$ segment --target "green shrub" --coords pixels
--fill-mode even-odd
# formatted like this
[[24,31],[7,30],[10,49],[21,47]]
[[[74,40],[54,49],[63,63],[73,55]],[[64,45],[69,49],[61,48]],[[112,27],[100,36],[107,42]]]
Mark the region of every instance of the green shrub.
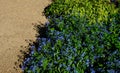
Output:
[[24,72],[37,73],[41,72],[56,73],[64,73],[62,72],[69,73],[76,73],[93,72],[91,73],[100,72],[107,72],[109,73],[120,72],[120,21],[120,15],[119,11],[120,8],[115,8],[115,6],[111,4],[109,4],[109,0],[81,0],[55,0],[45,11],[45,15],[48,17],[49,23],[44,27],[47,28],[46,32],[47,38],[41,37],[37,40],[38,46],[39,47],[33,47],[31,48],[32,50],[28,58],[26,58],[24,63],[23,64],[23,68]]

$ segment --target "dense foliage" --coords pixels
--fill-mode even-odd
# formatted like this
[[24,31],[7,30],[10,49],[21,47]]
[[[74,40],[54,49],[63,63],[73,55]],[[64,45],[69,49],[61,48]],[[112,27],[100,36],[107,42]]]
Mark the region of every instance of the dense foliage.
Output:
[[23,64],[22,69],[25,71],[23,72],[34,73],[70,73],[85,73],[83,72],[90,73],[88,72],[96,73],[100,72],[103,73],[107,73],[105,72],[112,73],[119,73],[120,71],[120,20],[120,8],[115,8],[114,4],[110,4],[109,0],[54,0],[52,4],[48,7],[45,10],[45,14],[48,18],[49,22],[45,24],[46,32],[46,36],[39,37],[36,42],[38,45],[37,47],[33,45],[30,52],[29,57],[26,58]]

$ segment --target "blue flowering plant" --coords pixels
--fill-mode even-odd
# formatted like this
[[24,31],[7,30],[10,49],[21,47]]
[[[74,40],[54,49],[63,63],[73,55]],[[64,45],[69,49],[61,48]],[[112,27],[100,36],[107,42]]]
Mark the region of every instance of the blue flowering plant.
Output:
[[104,73],[108,72],[109,73],[113,72],[114,73],[119,73],[120,71],[120,20],[120,8],[115,8],[114,4],[110,4],[108,0],[80,0],[54,0],[52,4],[48,7],[45,10],[45,14],[48,18],[49,23],[46,23],[45,28],[48,28],[44,31],[46,31],[46,36],[44,37],[39,37],[39,38],[36,42],[38,46],[37,47],[33,45],[31,48],[32,49],[29,54],[29,58],[27,56],[23,63],[22,68],[24,72],[33,73],[46,73],[44,72],[51,73],[87,73],[91,72],[92,73],[96,73],[100,72]]

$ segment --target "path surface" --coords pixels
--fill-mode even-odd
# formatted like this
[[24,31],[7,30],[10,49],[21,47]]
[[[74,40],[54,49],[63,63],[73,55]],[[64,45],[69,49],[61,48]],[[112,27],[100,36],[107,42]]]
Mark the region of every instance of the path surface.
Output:
[[17,55],[21,54],[20,53],[20,50],[26,50],[20,47],[21,46],[25,46],[29,44],[26,41],[25,43],[25,39],[27,40],[32,39],[30,40],[35,40],[35,35],[36,33],[34,29],[33,31],[33,27],[32,23],[38,23],[36,22],[41,21],[43,24],[46,20],[44,16],[42,16],[42,13],[45,7],[49,4],[50,4],[50,1],[48,0],[0,0],[0,73],[20,73],[20,71],[16,71],[13,67],[16,65],[14,64],[18,59]]

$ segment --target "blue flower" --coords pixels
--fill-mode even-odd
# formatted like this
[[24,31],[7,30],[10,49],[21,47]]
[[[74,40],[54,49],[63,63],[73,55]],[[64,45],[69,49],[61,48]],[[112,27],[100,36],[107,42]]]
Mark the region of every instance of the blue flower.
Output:
[[41,59],[38,63],[38,66],[42,66],[42,62]]
[[62,65],[62,64],[60,64],[59,66],[61,69]]
[[58,60],[60,60],[60,57],[57,57]]
[[72,70],[71,69],[71,67],[69,66],[65,69],[68,71]]
[[31,49],[35,49],[35,46],[33,45],[32,44]]
[[39,37],[37,39],[39,42],[41,38]]
[[24,62],[22,62],[26,65],[30,60],[30,58],[26,58]]
[[52,17],[49,16],[46,18],[50,19]]
[[90,62],[88,58],[86,61],[87,66],[89,66]]
[[62,18],[64,17],[60,16],[60,20],[64,19]]
[[32,71],[35,72],[36,68],[36,66],[33,66]]
[[94,46],[92,44],[91,48],[93,52],[94,50]]
[[33,66],[30,66],[30,70],[34,69],[33,68]]
[[40,52],[42,48],[40,45],[37,50],[39,51],[37,52]]
[[83,52],[81,56],[82,57],[86,56],[85,55],[85,52]]
[[48,26],[50,23],[48,20],[45,24],[45,26]]
[[56,35],[59,35],[61,33],[58,31],[56,31]]
[[44,46],[45,44],[46,46],[46,42],[44,40],[41,44]]
[[63,40],[64,40],[64,37],[62,36],[58,36],[58,39]]
[[58,64],[58,62],[56,61],[54,61],[54,64]]
[[26,61],[29,62],[30,60],[30,58],[27,58]]
[[31,53],[29,54],[33,55],[34,54],[34,50],[31,50]]
[[47,41],[49,44],[51,41],[50,37]]
[[120,37],[118,37],[118,38],[120,42]]
[[96,59],[100,58],[100,56],[94,56],[94,59]]
[[25,68],[26,68],[23,64],[21,68],[23,69],[21,70],[25,70]]
[[76,48],[73,48],[73,51],[76,52],[77,51]]
[[41,40],[45,42],[47,39],[45,38],[41,38]]
[[91,70],[91,73],[96,73],[94,69],[93,68],[89,69]]
[[115,70],[111,69],[106,71],[109,73],[116,73]]

